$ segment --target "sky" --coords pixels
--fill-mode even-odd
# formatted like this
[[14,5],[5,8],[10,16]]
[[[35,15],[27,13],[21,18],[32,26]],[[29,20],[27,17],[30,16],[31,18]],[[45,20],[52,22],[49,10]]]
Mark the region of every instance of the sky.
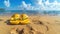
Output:
[[0,8],[3,8],[11,10],[60,10],[60,0],[0,0]]

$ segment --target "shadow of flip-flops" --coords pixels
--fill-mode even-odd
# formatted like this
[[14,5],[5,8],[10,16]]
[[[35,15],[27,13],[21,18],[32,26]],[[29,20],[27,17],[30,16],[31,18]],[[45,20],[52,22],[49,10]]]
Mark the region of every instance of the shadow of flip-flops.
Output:
[[8,20],[4,22],[8,25],[12,25],[10,23],[10,20]]
[[21,24],[11,24],[10,21],[11,20],[8,20],[4,22],[8,25],[22,25],[24,24],[19,23]]

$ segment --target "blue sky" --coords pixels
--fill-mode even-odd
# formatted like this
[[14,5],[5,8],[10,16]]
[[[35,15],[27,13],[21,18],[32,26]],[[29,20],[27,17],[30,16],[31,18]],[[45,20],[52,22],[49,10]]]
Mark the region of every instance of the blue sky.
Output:
[[[49,0],[49,4],[48,5],[46,1],[48,0],[42,0],[42,3],[41,0],[0,0],[0,8],[13,9],[24,10],[22,9],[31,10],[59,10],[60,8],[60,3],[59,5],[60,1],[60,0]],[[55,2],[54,4],[54,1],[57,1],[57,3]],[[55,5],[55,3],[56,3],[56,4]]]
[[[10,3],[12,5],[9,7],[13,7],[11,8],[16,7],[20,5],[21,5],[22,1],[24,1],[28,4],[29,3],[33,4],[31,0],[9,0]],[[5,7],[4,2],[5,0],[0,0],[0,8],[5,8],[6,6]],[[7,2],[8,0],[6,0]]]

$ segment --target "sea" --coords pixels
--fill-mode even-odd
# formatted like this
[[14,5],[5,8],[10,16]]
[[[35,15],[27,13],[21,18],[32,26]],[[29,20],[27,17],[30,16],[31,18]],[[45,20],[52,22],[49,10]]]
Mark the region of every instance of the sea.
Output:
[[32,15],[30,14],[37,15],[35,14],[44,15],[60,15],[60,11],[46,11],[34,10],[0,10],[0,15],[11,15],[16,13],[21,14],[25,14]]

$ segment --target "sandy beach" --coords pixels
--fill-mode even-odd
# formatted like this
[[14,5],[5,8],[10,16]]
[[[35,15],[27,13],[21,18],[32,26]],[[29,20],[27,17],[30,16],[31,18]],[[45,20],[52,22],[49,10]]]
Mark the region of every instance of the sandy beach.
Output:
[[[46,16],[34,15],[30,15],[29,18],[31,22],[29,23],[31,24],[23,25],[9,25],[5,22],[9,19],[10,19],[11,16],[10,15],[4,16],[1,15],[0,18],[0,34],[10,34],[11,29],[14,28],[19,28],[20,30],[24,29],[23,30],[21,34],[60,34],[60,16],[52,16],[44,15]],[[31,29],[32,27],[32,31]]]

